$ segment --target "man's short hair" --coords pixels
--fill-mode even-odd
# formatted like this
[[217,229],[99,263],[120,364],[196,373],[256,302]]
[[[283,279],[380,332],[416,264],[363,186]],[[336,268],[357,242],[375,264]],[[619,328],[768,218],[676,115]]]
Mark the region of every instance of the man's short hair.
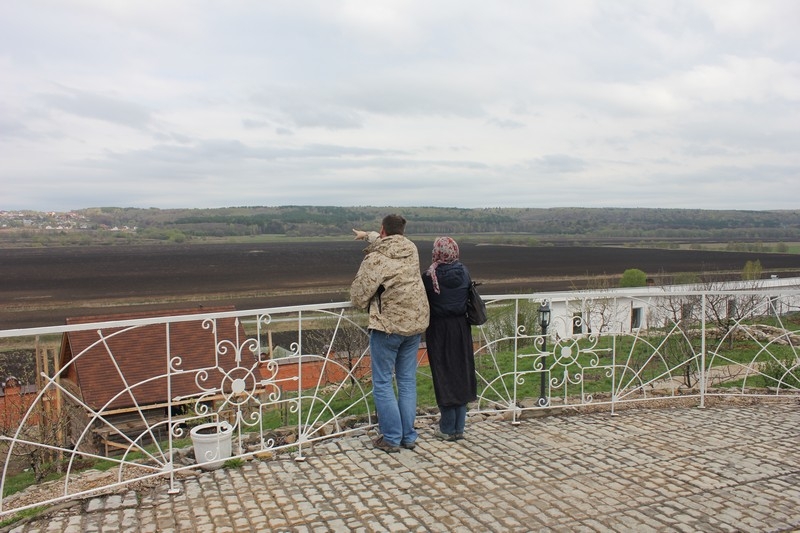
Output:
[[404,233],[406,223],[406,219],[400,215],[396,214],[391,214],[384,217],[382,221],[382,225],[385,233],[387,236],[392,235],[403,235]]

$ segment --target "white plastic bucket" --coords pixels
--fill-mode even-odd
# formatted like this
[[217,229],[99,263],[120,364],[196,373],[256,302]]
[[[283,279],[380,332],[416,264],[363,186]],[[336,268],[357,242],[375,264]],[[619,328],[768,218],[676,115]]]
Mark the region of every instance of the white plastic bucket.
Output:
[[206,470],[211,470],[219,468],[224,464],[225,460],[231,457],[233,427],[226,421],[201,424],[192,428],[190,434],[194,449],[195,458],[199,466]]

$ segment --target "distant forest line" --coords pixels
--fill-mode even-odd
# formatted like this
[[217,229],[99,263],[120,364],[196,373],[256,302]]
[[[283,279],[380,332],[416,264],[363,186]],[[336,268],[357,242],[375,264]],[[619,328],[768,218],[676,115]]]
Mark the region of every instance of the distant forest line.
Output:
[[[378,229],[383,215],[396,212],[408,218],[407,234],[411,236],[456,235],[468,238],[531,245],[600,245],[615,244],[724,243],[741,248],[759,243],[800,243],[800,210],[764,211],[630,208],[500,208],[283,206],[271,207],[251,206],[201,209],[174,209],[101,207],[72,211],[82,222],[79,228],[48,225],[46,229],[11,225],[0,232],[0,241],[8,245],[41,244],[120,244],[161,241],[170,242],[217,239],[227,240],[265,236],[297,238],[333,237],[348,238],[352,228]],[[47,217],[54,214],[29,212],[30,216]],[[777,251],[790,251],[790,244],[783,244]]]

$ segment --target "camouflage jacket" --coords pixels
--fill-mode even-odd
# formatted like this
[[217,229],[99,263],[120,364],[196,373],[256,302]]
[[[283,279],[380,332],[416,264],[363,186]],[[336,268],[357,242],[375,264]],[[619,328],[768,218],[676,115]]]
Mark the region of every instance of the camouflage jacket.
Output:
[[[393,235],[375,240],[365,250],[366,255],[350,288],[350,301],[358,309],[369,309],[369,328],[391,334],[410,335],[421,333],[427,328],[429,321],[429,304],[421,277],[417,247],[403,235]],[[370,235],[370,241],[374,240],[374,235]]]

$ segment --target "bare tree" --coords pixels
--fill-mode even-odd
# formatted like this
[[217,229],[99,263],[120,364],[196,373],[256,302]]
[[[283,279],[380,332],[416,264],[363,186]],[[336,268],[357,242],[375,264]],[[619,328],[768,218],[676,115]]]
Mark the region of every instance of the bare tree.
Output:
[[[358,377],[364,374],[365,364],[362,357],[369,345],[369,339],[362,328],[346,320],[330,319],[324,319],[317,322],[314,328],[304,331],[304,352],[309,353],[316,353],[327,356],[347,370],[350,385],[355,385]],[[339,381],[335,379],[327,378],[331,381]]]
[[668,367],[674,369],[681,368],[681,378],[685,387],[691,387],[695,385],[698,377],[699,365],[697,361],[697,353],[700,336],[699,317],[701,312],[699,296],[672,296],[668,294],[658,299],[659,303],[655,311],[664,321],[664,326],[666,337],[661,349]]
[[6,438],[0,440],[0,457],[6,458],[11,454],[11,463],[20,467],[30,468],[37,483],[43,481],[49,474],[62,471],[61,451],[68,448],[71,419],[71,410],[59,405],[53,388],[47,388],[41,396],[29,386],[14,383],[6,386],[4,400],[4,409],[0,418],[0,431]]
[[573,325],[578,326],[587,333],[602,333],[614,330],[616,325],[620,325],[627,310],[620,309],[615,298],[610,290],[615,287],[607,276],[590,280],[587,284],[587,289],[596,292],[609,292],[608,298],[603,296],[582,299],[579,317],[573,315]]
[[764,301],[764,296],[753,292],[761,286],[759,279],[742,280],[740,289],[733,293],[724,291],[730,288],[722,281],[706,278],[703,283],[703,290],[707,291],[706,302],[706,320],[714,325],[718,329],[720,339],[726,339],[729,347],[733,346],[735,332],[742,320],[755,316]]
[[654,312],[664,323],[664,327],[668,335],[660,350],[670,368],[682,368],[682,381],[688,388],[697,384],[699,368],[698,353],[701,333],[700,322],[703,318],[710,327],[710,331],[716,331],[719,339],[725,339],[729,347],[733,346],[736,329],[740,327],[743,319],[757,315],[759,306],[763,304],[764,297],[753,292],[761,286],[758,277],[751,274],[759,265],[749,265],[743,273],[741,282],[736,291],[731,291],[730,281],[726,281],[714,276],[704,275],[694,284],[694,288],[706,292],[704,308],[700,296],[685,295],[673,296],[667,292],[660,298]]

